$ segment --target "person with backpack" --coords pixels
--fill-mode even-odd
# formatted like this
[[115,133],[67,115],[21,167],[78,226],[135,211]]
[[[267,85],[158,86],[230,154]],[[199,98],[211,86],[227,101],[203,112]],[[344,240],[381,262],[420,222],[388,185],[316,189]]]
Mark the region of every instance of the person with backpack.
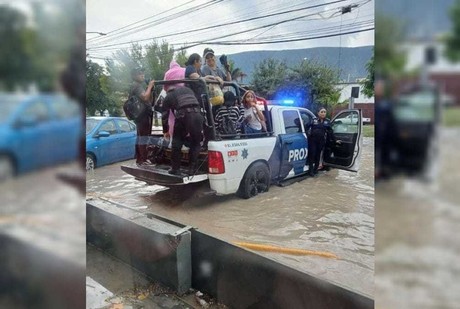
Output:
[[151,134],[153,117],[153,113],[152,106],[154,102],[153,97],[154,80],[150,81],[146,89],[144,87],[145,80],[144,69],[140,67],[137,67],[131,70],[131,76],[133,80],[129,93],[129,97],[136,97],[139,101],[147,106],[140,115],[133,119],[135,121],[137,129],[137,137],[135,149],[136,165],[148,165],[152,164],[148,159],[147,142],[148,138]]
[[236,105],[236,97],[234,93],[230,91],[226,91],[224,95],[224,103],[222,107],[218,111],[215,117],[216,129],[222,138],[231,138],[236,136],[239,132],[238,119],[240,118],[240,114],[239,109]]

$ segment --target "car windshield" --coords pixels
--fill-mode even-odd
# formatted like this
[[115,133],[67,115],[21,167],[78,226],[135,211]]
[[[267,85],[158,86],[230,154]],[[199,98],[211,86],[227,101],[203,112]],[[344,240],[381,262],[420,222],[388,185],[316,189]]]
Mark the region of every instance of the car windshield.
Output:
[[100,121],[101,120],[94,119],[90,118],[92,119],[86,119],[86,134],[89,134],[97,125]]
[[0,123],[4,123],[9,117],[14,110],[19,104],[23,99],[23,97],[15,96],[4,95],[0,95]]
[[433,92],[427,91],[418,92],[411,94],[400,96],[399,100],[396,105],[395,112],[395,116],[397,120],[402,121],[414,121],[429,122],[435,120],[435,110],[436,98]]

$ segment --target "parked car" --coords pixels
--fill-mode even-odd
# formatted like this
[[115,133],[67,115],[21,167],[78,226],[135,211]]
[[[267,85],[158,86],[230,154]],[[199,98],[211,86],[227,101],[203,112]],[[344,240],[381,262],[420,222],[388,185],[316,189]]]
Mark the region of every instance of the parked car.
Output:
[[4,180],[25,172],[77,159],[79,138],[82,133],[81,110],[78,103],[61,94],[45,94],[23,95],[0,93],[0,181]]
[[100,166],[126,160],[134,158],[135,154],[136,135],[136,127],[134,123],[122,117],[86,117],[86,170],[90,170]]

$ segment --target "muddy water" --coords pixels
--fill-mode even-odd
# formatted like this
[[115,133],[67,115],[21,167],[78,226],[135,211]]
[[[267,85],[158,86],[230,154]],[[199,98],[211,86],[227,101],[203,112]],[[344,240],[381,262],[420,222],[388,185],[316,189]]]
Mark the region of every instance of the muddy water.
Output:
[[441,150],[438,159],[440,174],[434,183],[426,183],[413,179],[409,180],[400,178],[376,186],[376,282],[376,308],[458,308],[460,300],[460,286],[458,282],[460,245],[458,238],[460,230],[460,192],[459,188],[460,178],[460,138],[460,129],[443,129],[441,136]]
[[[119,164],[100,168],[87,174],[87,197],[101,197],[136,208],[142,211],[152,212],[198,228],[203,231],[230,242],[243,241],[293,248],[330,252],[336,254],[340,259],[328,259],[316,256],[294,256],[285,254],[260,252],[260,254],[302,271],[309,273],[370,296],[374,293],[373,279],[374,263],[374,139],[365,138],[360,171],[356,173],[334,170],[323,172],[316,178],[310,178],[286,187],[272,186],[268,192],[248,200],[242,200],[235,196],[197,198],[192,196],[192,190],[172,191],[159,186],[147,186],[122,172]],[[133,164],[132,160],[121,164]]]

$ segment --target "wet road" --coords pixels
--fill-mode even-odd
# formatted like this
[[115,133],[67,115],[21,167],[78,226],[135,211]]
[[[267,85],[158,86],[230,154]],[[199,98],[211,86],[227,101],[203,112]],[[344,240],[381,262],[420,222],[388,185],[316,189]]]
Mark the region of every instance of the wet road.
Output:
[[365,137],[360,172],[354,173],[337,170],[320,173],[319,177],[306,179],[285,187],[271,186],[269,191],[247,201],[234,196],[196,198],[186,191],[171,191],[159,186],[147,186],[121,171],[120,164],[135,164],[130,161],[99,168],[87,174],[87,197],[103,197],[118,203],[137,208],[142,211],[151,212],[198,228],[202,231],[229,242],[244,241],[293,248],[331,252],[339,256],[338,260],[312,256],[296,256],[274,253],[258,253],[271,259],[338,284],[371,297],[374,292],[374,178],[374,139]]
[[460,246],[458,235],[460,231],[460,193],[458,184],[460,183],[460,138],[460,128],[442,130],[439,163],[440,174],[434,183],[424,183],[420,181],[397,178],[385,183],[379,183],[376,188],[376,268],[375,272],[376,294],[376,308],[458,308],[460,300],[460,284],[458,283]]

